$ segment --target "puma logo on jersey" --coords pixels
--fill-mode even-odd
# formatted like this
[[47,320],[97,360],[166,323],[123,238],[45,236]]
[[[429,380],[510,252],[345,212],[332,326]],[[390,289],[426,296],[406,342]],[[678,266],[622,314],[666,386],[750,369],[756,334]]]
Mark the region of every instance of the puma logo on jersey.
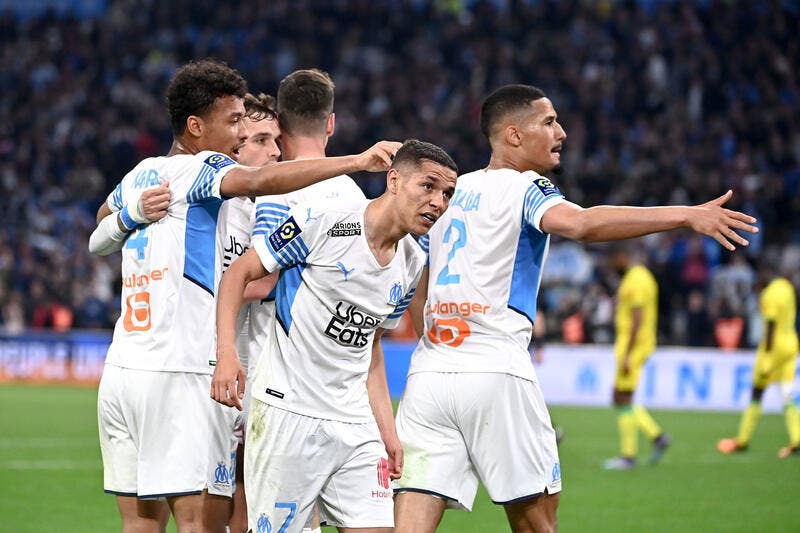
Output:
[[355,267],[351,268],[353,269],[348,270],[342,262],[337,262],[337,265],[339,269],[343,272],[344,276],[344,282],[348,281],[348,277],[350,273],[352,273],[355,269]]

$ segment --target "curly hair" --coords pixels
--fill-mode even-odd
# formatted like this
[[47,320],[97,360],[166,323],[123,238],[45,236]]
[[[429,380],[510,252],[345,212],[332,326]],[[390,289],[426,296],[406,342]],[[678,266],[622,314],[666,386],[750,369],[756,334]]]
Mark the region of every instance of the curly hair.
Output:
[[248,92],[244,97],[245,115],[253,121],[268,120],[273,120],[277,119],[276,104],[276,99],[271,95],[260,93],[256,96]]
[[218,98],[229,96],[243,98],[247,92],[247,83],[238,72],[223,62],[212,59],[206,59],[195,62],[191,62],[183,66],[176,72],[167,89],[167,103],[174,135],[180,135],[184,133],[188,117],[193,115],[202,116],[208,112]]

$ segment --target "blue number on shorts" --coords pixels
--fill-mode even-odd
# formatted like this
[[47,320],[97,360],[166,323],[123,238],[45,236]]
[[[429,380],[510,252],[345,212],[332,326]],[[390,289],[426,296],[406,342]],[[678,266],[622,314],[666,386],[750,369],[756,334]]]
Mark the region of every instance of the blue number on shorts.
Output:
[[460,283],[460,274],[450,274],[449,267],[449,263],[454,257],[457,250],[465,246],[467,241],[466,228],[465,224],[462,220],[453,218],[451,224],[445,232],[443,238],[443,243],[446,244],[450,242],[453,229],[457,231],[458,234],[448,255],[447,263],[440,272],[436,280],[437,285],[441,285],[456,284]]
[[148,240],[146,233],[147,227],[143,227],[135,232],[134,234],[128,237],[125,249],[132,249],[136,250],[138,260],[144,260],[145,256],[145,247],[147,246]]
[[275,508],[277,509],[286,508],[290,510],[288,515],[286,519],[281,526],[278,533],[284,533],[286,532],[296,513],[296,509],[297,505],[296,502],[275,502]]

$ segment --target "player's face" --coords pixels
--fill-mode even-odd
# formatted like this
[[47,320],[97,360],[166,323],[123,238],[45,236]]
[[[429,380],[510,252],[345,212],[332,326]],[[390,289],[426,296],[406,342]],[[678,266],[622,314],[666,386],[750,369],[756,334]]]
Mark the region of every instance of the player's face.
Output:
[[274,117],[270,116],[259,120],[253,120],[246,116],[244,120],[248,133],[247,139],[243,146],[238,150],[238,161],[242,164],[250,166],[263,166],[267,164],[276,162],[281,154],[278,144],[278,140],[280,136],[280,131],[277,120]]
[[531,103],[531,112],[526,114],[520,124],[520,132],[525,159],[529,168],[541,174],[560,170],[560,154],[562,143],[566,137],[566,133],[557,120],[557,115],[551,101],[547,98],[539,98]]
[[401,222],[407,232],[419,235],[426,234],[447,208],[455,190],[457,176],[456,172],[449,168],[429,160],[423,159],[417,168],[413,167],[398,169],[400,174],[398,192],[398,198],[400,202]]
[[234,96],[225,96],[217,99],[207,114],[202,117],[203,127],[201,142],[201,150],[211,150],[226,154],[238,160],[239,152],[247,137],[247,130],[244,121],[244,107],[242,99]]

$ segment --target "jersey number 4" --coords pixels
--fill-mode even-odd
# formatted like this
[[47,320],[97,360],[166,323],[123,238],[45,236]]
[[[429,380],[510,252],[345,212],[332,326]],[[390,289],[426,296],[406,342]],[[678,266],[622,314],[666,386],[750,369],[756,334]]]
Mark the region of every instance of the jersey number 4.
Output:
[[[467,242],[467,236],[466,227],[464,221],[459,219],[454,218],[445,232],[443,236],[443,244],[448,244],[452,241],[453,243],[447,259],[447,264],[442,268],[437,277],[436,282],[437,285],[443,285],[456,284],[460,283],[460,274],[450,273],[450,263],[453,259],[458,249],[463,248]],[[453,235],[454,231],[456,235]]]

